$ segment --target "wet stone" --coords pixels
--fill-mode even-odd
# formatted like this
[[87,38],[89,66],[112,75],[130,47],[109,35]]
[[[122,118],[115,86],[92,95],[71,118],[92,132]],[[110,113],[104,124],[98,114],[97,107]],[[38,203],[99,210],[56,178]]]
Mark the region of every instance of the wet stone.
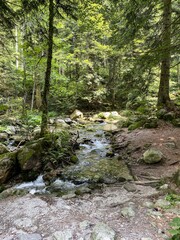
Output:
[[71,199],[76,197],[76,194],[74,193],[70,193],[65,195],[64,196],[63,194],[62,199],[66,200]]

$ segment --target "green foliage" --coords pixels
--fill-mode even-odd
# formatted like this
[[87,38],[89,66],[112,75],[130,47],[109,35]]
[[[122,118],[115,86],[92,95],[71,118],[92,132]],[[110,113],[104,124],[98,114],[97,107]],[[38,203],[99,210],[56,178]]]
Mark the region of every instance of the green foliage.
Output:
[[57,112],[53,111],[50,111],[48,115],[51,119],[51,117],[54,118],[52,117],[57,117]]
[[[54,38],[50,93],[49,100],[49,110],[64,113],[70,112],[77,107],[86,110],[101,110],[126,108],[138,111],[142,114],[147,114],[149,108],[156,104],[160,73],[159,64],[165,50],[162,46],[161,35],[162,24],[161,20],[162,12],[162,1],[77,1],[73,2],[53,1],[58,12],[54,17]],[[22,1],[18,0],[16,5],[10,0],[7,4],[4,0],[0,3],[2,11],[0,18],[0,85],[1,91],[0,96],[17,98],[22,100],[20,104],[11,105],[10,109],[23,112],[24,109],[30,109],[33,101],[33,108],[40,108],[36,102],[38,97],[36,90],[42,93],[47,54],[48,8],[46,1]],[[172,62],[171,75],[172,81],[171,86],[172,97],[179,105],[179,92],[177,63],[178,63],[179,40],[177,35],[179,27],[178,10],[177,4],[173,3],[172,26]],[[31,117],[34,126],[40,122],[35,118]],[[67,12],[72,14],[75,18],[67,16]],[[17,28],[12,28],[15,24]]]
[[177,202],[180,202],[180,196],[179,196],[175,194],[169,194],[166,196],[166,200],[170,202],[172,206],[173,205],[176,205]]
[[172,236],[170,239],[171,240],[179,240],[180,238],[180,218],[178,217],[175,218],[171,221],[169,225],[171,226],[171,229],[169,231]]
[[22,117],[22,119],[27,126],[33,128],[37,126],[40,126],[41,122],[41,114],[37,111],[27,111],[25,116]]
[[3,104],[0,104],[0,115],[6,113],[7,109],[8,111],[8,106]]

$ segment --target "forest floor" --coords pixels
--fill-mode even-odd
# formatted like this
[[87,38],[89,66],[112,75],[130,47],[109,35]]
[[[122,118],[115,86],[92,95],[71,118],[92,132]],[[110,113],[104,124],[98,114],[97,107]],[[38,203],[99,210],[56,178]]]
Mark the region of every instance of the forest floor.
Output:
[[[97,240],[113,239],[122,240],[163,240],[169,238],[169,222],[180,214],[180,204],[164,200],[169,188],[176,190],[173,184],[168,182],[169,186],[165,185],[167,177],[171,176],[179,168],[180,158],[180,129],[163,122],[162,121],[157,129],[139,129],[129,132],[125,129],[116,132],[113,138],[117,153],[125,159],[131,170],[135,180],[129,183],[121,183],[109,185],[102,185],[102,187],[91,192],[76,197],[69,195],[62,198],[61,197],[34,195],[29,194],[24,196],[13,196],[0,200],[0,211],[1,215],[0,222],[0,240]],[[151,165],[144,164],[141,159],[144,152],[148,147],[154,147],[162,151],[164,156],[163,162]],[[92,234],[99,223],[104,223],[107,231],[115,230],[116,238],[111,238],[102,234],[100,238],[93,238]],[[159,181],[163,187],[157,188]],[[103,231],[101,226],[99,232]],[[107,230],[110,226],[111,230]]]
[[[159,124],[158,128],[152,129],[137,129],[130,132],[126,129],[124,129],[115,135],[115,140],[116,150],[119,155],[125,158],[132,172],[132,173],[136,180],[153,180],[165,178],[170,176],[179,169],[180,165],[180,128],[177,128],[166,122],[162,121]],[[148,164],[143,163],[142,158],[144,152],[150,148],[154,148],[160,150],[163,154],[163,161],[157,164],[152,164],[146,165]]]

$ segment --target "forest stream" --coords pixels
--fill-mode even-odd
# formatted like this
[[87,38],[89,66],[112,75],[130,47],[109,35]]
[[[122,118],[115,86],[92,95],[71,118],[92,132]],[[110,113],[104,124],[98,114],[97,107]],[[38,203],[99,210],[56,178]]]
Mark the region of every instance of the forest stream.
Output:
[[[45,194],[55,193],[61,196],[69,194],[73,195],[91,192],[91,188],[97,187],[98,185],[115,183],[133,179],[129,172],[129,170],[124,162],[118,160],[118,156],[114,156],[112,153],[112,149],[109,138],[103,129],[105,123],[98,123],[92,124],[78,130],[78,139],[79,149],[75,151],[78,158],[78,163],[68,166],[63,169],[62,178],[58,178],[48,186],[46,186],[43,180],[43,176],[41,175],[34,181],[29,182],[25,182],[21,184],[17,184],[14,188],[21,190],[28,190],[32,194],[40,194],[47,193]],[[77,133],[77,130],[73,131]]]

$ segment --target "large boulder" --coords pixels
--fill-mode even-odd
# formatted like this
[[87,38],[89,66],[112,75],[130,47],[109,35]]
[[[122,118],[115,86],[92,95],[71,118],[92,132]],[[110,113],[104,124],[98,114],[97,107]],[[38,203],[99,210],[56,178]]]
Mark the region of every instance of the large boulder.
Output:
[[18,162],[21,170],[22,171],[34,173],[38,172],[41,169],[42,165],[42,156],[44,139],[42,138],[35,141],[31,142],[25,146],[20,150],[19,151],[17,155]]
[[163,155],[161,151],[157,149],[153,148],[150,149],[148,149],[145,153],[144,151],[143,158],[144,162],[150,164],[156,163],[160,162],[163,158]]
[[16,157],[16,153],[5,153],[0,155],[0,184],[7,182],[16,172],[17,166]]
[[74,120],[79,118],[83,118],[83,113],[80,111],[76,109],[70,116],[71,119]]

